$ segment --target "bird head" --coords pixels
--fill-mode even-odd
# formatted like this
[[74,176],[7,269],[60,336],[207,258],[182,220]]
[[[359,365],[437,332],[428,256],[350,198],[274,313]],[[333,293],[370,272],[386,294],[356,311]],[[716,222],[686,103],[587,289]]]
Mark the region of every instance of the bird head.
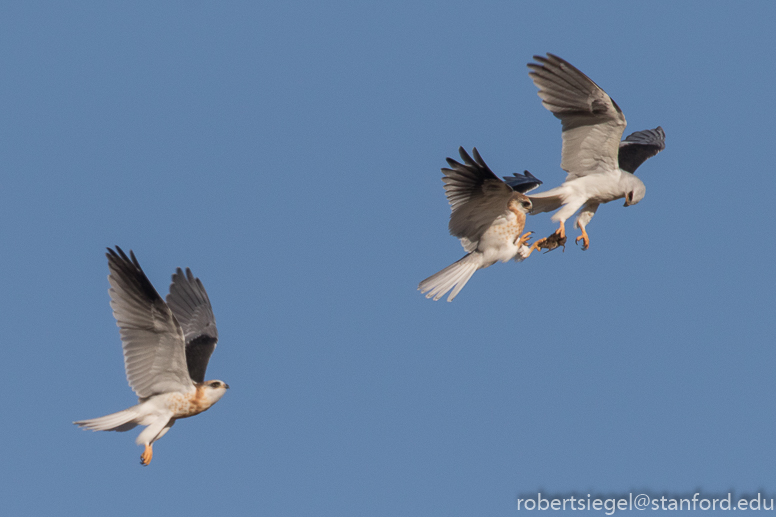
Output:
[[218,401],[225,393],[228,388],[229,390],[229,385],[219,380],[212,380],[210,381],[206,381],[201,385],[204,391],[204,395],[207,399],[207,400],[211,401],[211,405]]
[[526,196],[520,193],[515,192],[509,203],[516,207],[517,210],[525,214],[527,214],[531,211],[532,207],[532,203],[530,199]]
[[646,190],[643,183],[639,182],[640,183],[635,184],[632,190],[630,190],[626,193],[624,206],[626,207],[637,204],[638,202],[642,200],[645,195]]

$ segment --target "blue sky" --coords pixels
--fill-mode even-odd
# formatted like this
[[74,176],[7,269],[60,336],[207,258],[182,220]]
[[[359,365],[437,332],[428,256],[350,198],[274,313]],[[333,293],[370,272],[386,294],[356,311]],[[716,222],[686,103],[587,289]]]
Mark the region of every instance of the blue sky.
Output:
[[[321,3],[320,2],[5,2],[0,9],[0,266],[0,304],[4,333],[4,467],[0,472],[0,498],[10,515],[129,514],[385,516],[513,515],[518,494],[727,493],[774,493],[776,390],[774,337],[773,140],[776,6],[770,3],[674,2],[476,2]],[[663,126],[668,148],[638,169],[648,191],[639,206],[603,205],[588,228],[592,245],[586,253],[575,247],[479,271],[453,303],[428,301],[416,291],[417,282],[464,255],[446,229],[449,213],[438,171],[460,146],[477,148],[493,170],[504,175],[528,169],[550,187],[560,184],[560,122],[542,107],[524,64],[547,51],[565,58],[595,80],[624,110],[631,131]],[[118,411],[136,402],[124,376],[119,335],[109,307],[105,246],[133,249],[152,282],[164,296],[176,267],[190,267],[208,289],[221,337],[207,374],[233,387],[212,410],[179,424],[156,445],[152,466],[141,468],[136,433],[85,433],[70,422]],[[528,228],[546,236],[556,227],[545,214],[529,219]]]

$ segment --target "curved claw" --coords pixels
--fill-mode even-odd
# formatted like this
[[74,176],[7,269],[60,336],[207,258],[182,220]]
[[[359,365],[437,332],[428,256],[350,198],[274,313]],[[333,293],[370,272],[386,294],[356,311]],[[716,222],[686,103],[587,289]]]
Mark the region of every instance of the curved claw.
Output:
[[589,237],[584,228],[582,228],[582,234],[574,240],[577,245],[581,239],[583,241],[583,245],[581,249],[584,251],[588,249],[589,247]]
[[523,245],[527,245],[528,241],[532,238],[533,231],[529,231],[520,237],[515,240],[515,244],[519,247]]
[[148,466],[152,459],[153,455],[153,451],[151,446],[149,445],[145,445],[145,447],[144,451],[141,455],[141,465],[146,466]]

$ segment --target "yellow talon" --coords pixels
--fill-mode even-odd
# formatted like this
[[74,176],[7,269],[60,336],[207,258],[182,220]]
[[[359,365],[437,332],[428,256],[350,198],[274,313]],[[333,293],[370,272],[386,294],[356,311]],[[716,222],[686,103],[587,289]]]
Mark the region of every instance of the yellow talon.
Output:
[[585,229],[581,227],[582,234],[574,240],[577,245],[580,240],[584,241],[583,242],[582,251],[589,249],[589,237]]
[[530,240],[532,235],[534,232],[533,231],[529,231],[522,236],[518,239],[516,240],[515,244],[519,247],[523,245],[526,245],[529,240]]
[[147,444],[146,443],[144,451],[141,455],[141,464],[145,466],[149,465],[151,461],[153,456],[153,453],[152,446]]

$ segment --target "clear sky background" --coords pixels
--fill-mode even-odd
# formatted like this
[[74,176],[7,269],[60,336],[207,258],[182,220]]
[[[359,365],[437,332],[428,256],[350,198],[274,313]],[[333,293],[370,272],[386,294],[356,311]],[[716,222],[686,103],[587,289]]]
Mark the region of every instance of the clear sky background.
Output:
[[[773,216],[776,85],[776,4],[768,2],[210,2],[24,2],[0,5],[0,306],[3,352],[1,501],[7,515],[81,515],[466,516],[514,515],[520,494],[725,494],[775,493],[776,374]],[[648,191],[639,206],[604,205],[590,224],[590,251],[574,247],[478,271],[453,303],[428,301],[416,289],[418,282],[465,254],[447,230],[449,212],[438,170],[460,147],[477,147],[494,172],[505,175],[528,168],[550,188],[560,184],[561,123],[542,107],[525,65],[534,54],[557,53],[591,77],[621,105],[629,123],[626,133],[663,125],[668,148],[638,169]],[[211,411],[177,424],[156,446],[152,465],[141,468],[135,432],[91,434],[70,422],[115,412],[137,402],[126,382],[118,331],[109,306],[105,246],[133,249],[150,279],[164,297],[176,266],[191,267],[210,293],[221,337],[207,374],[233,387]],[[547,236],[556,226],[545,213],[529,219],[527,228]]]

